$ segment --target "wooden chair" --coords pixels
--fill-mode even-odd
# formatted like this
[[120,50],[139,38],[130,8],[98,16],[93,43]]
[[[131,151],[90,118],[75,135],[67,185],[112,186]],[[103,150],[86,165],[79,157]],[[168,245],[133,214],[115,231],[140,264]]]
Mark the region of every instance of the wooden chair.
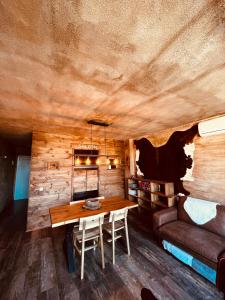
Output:
[[[83,279],[84,275],[84,253],[89,250],[94,249],[98,247],[98,243],[100,240],[101,256],[102,262],[102,266],[103,270],[105,268],[104,255],[103,236],[102,229],[102,225],[104,222],[104,213],[99,214],[91,216],[90,217],[80,218],[79,223],[79,228],[75,226],[73,232],[73,239],[74,247],[81,256],[81,279]],[[86,247],[85,244],[88,241],[93,241],[92,245]]]
[[[70,201],[69,203],[70,205],[74,205],[80,203],[84,203],[85,205],[85,200],[87,199],[82,199],[84,200],[80,200]],[[98,196],[100,197],[90,198],[89,197],[89,201],[91,198],[92,200],[95,199],[102,200],[106,197],[102,196]],[[79,223],[78,222],[74,222],[75,225],[73,226],[78,227],[79,225]],[[68,224],[73,223],[73,219],[72,221],[72,223],[71,220],[68,222],[65,223]]]
[[120,210],[111,211],[110,214],[109,219],[109,223],[105,225],[103,229],[109,234],[111,235],[111,238],[106,241],[111,242],[112,242],[113,263],[114,265],[115,263],[115,241],[123,236],[119,234],[117,234],[118,231],[125,230],[126,240],[128,256],[130,256],[130,249],[129,240],[128,229],[127,220],[128,208],[118,209]]

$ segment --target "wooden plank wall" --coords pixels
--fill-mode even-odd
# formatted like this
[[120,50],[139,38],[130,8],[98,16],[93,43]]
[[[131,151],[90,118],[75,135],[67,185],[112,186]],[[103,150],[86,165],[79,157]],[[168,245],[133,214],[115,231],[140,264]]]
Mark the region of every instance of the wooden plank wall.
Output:
[[97,190],[98,188],[98,170],[87,170],[75,169],[74,172],[72,182],[73,188],[73,192],[81,192],[86,191]]
[[[191,196],[198,198],[207,199],[212,201],[219,202],[225,205],[225,134],[221,134],[208,137],[201,137],[197,136],[194,140],[195,145],[194,160],[194,168],[193,172],[194,180],[193,182],[187,181],[184,182],[184,188],[188,190],[191,194]],[[157,135],[148,136],[147,138],[156,146],[160,146],[166,143],[169,137],[174,131],[179,130],[185,130],[193,125],[191,124],[188,126],[176,128],[172,130],[163,131]]]
[[[81,191],[86,185],[83,171],[75,171],[75,177],[72,181],[72,164],[73,160],[72,156],[73,150],[77,145],[84,144],[90,144],[90,137],[71,136],[67,135],[38,132],[34,132],[32,142],[31,172],[30,177],[30,184],[28,210],[27,225],[27,230],[30,231],[50,226],[49,209],[51,207],[67,203],[71,200],[72,188],[72,183],[76,191]],[[120,141],[107,139],[107,154],[115,154],[120,157],[121,163],[117,169],[108,171],[106,165],[99,166],[99,188],[100,194],[106,197],[113,195],[124,196],[124,142]],[[93,189],[96,185],[96,176],[95,171],[91,171],[88,175],[88,189]],[[98,145],[101,154],[105,154],[105,142],[103,138],[93,139],[93,144]],[[48,162],[59,162],[59,169],[53,170],[48,169]]]

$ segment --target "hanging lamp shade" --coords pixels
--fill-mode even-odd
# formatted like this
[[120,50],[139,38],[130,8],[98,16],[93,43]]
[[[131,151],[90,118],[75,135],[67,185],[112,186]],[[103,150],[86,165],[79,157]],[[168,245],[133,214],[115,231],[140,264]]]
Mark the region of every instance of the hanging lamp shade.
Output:
[[[103,121],[97,120],[90,120],[86,122],[91,125],[91,146],[92,144],[92,125],[104,127],[104,143],[105,153],[100,155],[99,154],[96,160],[95,159],[95,164],[98,165],[104,164],[109,165],[113,165],[115,166],[119,164],[119,159],[117,155],[111,155],[107,153],[107,143],[106,132],[106,128],[112,124]],[[90,164],[89,161],[90,160],[89,157],[86,160],[86,165]],[[104,157],[104,160],[101,160],[100,157]],[[115,145],[114,146],[115,148]]]
[[80,165],[81,163],[79,156],[78,156],[75,161],[76,166],[77,165]]
[[91,163],[91,161],[89,157],[87,157],[86,162],[85,160],[86,165],[90,165]]

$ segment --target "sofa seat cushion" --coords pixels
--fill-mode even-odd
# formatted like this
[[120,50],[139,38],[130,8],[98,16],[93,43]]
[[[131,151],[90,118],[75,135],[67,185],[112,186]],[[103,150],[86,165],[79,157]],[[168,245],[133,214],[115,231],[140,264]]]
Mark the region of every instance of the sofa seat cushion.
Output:
[[225,238],[194,225],[192,225],[182,221],[176,221],[164,225],[159,228],[159,233],[162,238],[172,242],[178,243],[188,250],[189,248],[193,252],[215,263],[217,263],[218,256],[225,250]]

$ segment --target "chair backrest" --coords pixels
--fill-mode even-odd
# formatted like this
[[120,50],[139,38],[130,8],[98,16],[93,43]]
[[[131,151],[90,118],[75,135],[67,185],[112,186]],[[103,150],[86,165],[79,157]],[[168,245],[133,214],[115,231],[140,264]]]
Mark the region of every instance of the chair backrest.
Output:
[[110,212],[109,222],[113,222],[118,221],[124,219],[128,218],[127,217],[128,212],[128,208],[126,207],[121,209],[115,210]]
[[89,198],[87,199],[72,201],[68,203],[71,205],[73,205],[78,203],[85,202],[85,200],[102,200],[106,197],[102,196],[98,196],[100,197]]
[[86,200],[101,200],[105,198],[104,196],[99,196],[97,197],[85,199]]
[[72,201],[68,203],[71,205],[76,205],[74,204],[82,203],[83,202],[84,204],[85,200],[79,200],[77,201]]
[[98,227],[104,223],[104,219],[105,213],[101,213],[99,214],[87,217],[81,218],[80,217],[79,224],[79,230],[84,230],[93,228]]

